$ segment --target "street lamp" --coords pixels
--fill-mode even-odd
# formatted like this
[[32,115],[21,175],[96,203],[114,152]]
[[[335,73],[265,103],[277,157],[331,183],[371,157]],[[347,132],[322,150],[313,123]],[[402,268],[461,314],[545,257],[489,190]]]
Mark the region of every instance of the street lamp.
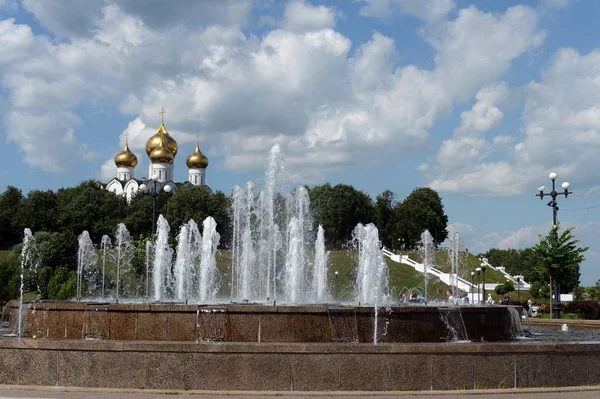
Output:
[[485,275],[486,265],[483,261],[480,266],[480,267],[482,271],[482,298],[484,302],[486,298],[485,295]]
[[478,302],[481,303],[480,291],[479,286],[480,282],[480,278],[481,268],[476,268],[477,278],[477,288],[478,298]]
[[[153,190],[148,190],[147,184],[141,184],[139,188],[139,193],[143,195],[147,195],[151,196],[153,200],[152,221],[152,235],[155,235],[156,221],[155,223],[156,217],[156,200],[161,194],[159,191],[158,180],[158,176],[153,176],[149,182],[152,182],[153,186]],[[163,189],[164,195],[168,195],[167,196],[171,194],[171,186],[167,185]]]
[[471,284],[472,282],[471,289],[471,303],[474,303],[474,278],[475,272],[472,271],[470,274],[471,274]]
[[[556,243],[558,240],[557,219],[557,215],[559,208],[556,200],[559,195],[563,195],[566,199],[569,194],[573,194],[569,190],[570,184],[567,182],[563,182],[561,186],[563,190],[562,192],[557,192],[555,186],[557,175],[554,171],[548,175],[552,182],[552,191],[548,193],[544,193],[545,185],[538,188],[539,193],[535,196],[539,196],[542,201],[545,196],[551,196],[551,201],[547,203],[547,206],[551,207],[553,212],[553,221],[554,239]],[[560,319],[560,284],[555,283],[554,288],[554,298],[552,301],[552,310],[553,318]],[[550,275],[550,285],[552,285],[552,275]]]
[[517,280],[517,287],[518,299],[518,303],[520,303],[520,287],[521,281],[520,277],[517,277],[516,282]]

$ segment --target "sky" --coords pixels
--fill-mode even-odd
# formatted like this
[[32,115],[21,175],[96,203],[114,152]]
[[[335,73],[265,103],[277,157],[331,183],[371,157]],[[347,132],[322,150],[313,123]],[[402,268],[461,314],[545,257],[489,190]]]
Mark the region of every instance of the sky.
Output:
[[388,188],[401,201],[416,187],[430,186],[441,194],[452,232],[458,231],[471,252],[531,246],[552,227],[552,210],[536,196],[538,186],[550,187],[549,172],[558,173],[557,184],[569,180],[573,194],[559,199],[561,228],[572,226],[581,245],[590,247],[581,269],[583,285],[593,285],[600,277],[600,156],[600,89],[599,0],[480,1],[426,0],[179,0],[175,2],[156,0],[0,0],[0,190],[11,184],[26,192],[35,189],[59,189],[92,178],[106,182],[116,174],[113,158],[123,147],[127,131],[131,148],[138,157],[137,178],[148,174],[144,144],[159,126],[163,106],[166,127],[180,145],[175,164],[175,180],[187,180],[185,157],[193,152],[197,134],[202,151],[208,156],[207,185],[226,193],[249,180],[261,182],[269,148],[278,143],[285,154],[287,178],[298,184],[349,183],[374,197]]

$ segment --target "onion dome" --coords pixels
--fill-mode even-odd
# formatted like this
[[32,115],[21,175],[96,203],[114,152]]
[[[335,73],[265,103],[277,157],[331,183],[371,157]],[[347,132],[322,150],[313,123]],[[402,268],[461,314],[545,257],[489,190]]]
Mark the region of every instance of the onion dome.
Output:
[[168,133],[162,121],[160,126],[154,135],[149,138],[146,144],[146,151],[149,156],[154,149],[158,147],[161,142],[164,147],[170,151],[173,157],[177,155],[178,147],[176,140]]
[[115,156],[114,160],[116,167],[132,167],[132,168],[136,166],[138,162],[136,155],[129,150],[128,143],[126,138],[126,143],[124,149]]
[[174,159],[174,155],[164,144],[163,140],[160,140],[158,145],[149,153],[149,157],[152,163],[167,163],[172,164]]
[[187,159],[186,162],[188,168],[205,168],[208,166],[209,162],[208,158],[201,152],[199,148],[199,144],[197,143],[195,150]]

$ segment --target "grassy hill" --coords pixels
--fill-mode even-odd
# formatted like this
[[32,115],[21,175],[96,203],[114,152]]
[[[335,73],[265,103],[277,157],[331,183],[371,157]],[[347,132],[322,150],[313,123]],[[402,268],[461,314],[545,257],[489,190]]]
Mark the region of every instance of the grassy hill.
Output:
[[[477,257],[470,253],[466,253],[466,258],[463,255],[461,262],[459,269],[459,276],[468,281],[471,281],[471,277],[470,273],[480,266],[481,262]],[[447,251],[439,251],[435,253],[435,268],[446,273],[450,273],[451,269],[452,269],[450,260]],[[502,283],[506,281],[506,278],[499,272],[488,267],[485,273],[485,283]],[[417,252],[412,252],[408,254],[410,258],[418,262],[422,262],[423,257],[421,253]],[[477,278],[475,275],[475,282]],[[482,277],[480,274],[480,280]]]
[[[350,300],[353,295],[353,281],[355,280],[356,266],[355,252],[349,251],[330,251],[329,258],[328,279],[330,283],[330,293],[336,298],[343,300]],[[393,297],[395,298],[400,294],[411,288],[418,288],[422,290],[424,285],[424,278],[422,274],[414,270],[411,266],[394,262],[385,257],[388,265],[390,280],[390,290]],[[230,272],[231,256],[230,251],[223,250],[218,252],[217,257],[217,263],[222,283],[221,295],[228,295],[231,276]],[[448,287],[438,279],[430,277],[428,287],[429,297],[433,299],[441,299],[445,297],[445,293]],[[335,274],[336,270],[338,274],[337,280]]]

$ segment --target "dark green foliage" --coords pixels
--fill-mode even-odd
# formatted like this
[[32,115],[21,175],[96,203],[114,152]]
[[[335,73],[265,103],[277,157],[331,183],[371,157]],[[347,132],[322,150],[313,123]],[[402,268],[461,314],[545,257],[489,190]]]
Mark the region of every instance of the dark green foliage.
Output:
[[116,195],[104,189],[98,182],[90,180],[82,183],[74,188],[60,189],[57,194],[59,222],[60,229],[55,231],[68,231],[77,237],[84,229],[89,232],[92,241],[99,242],[104,234],[113,234],[117,222],[122,222],[127,213],[127,203],[124,197]]
[[394,235],[396,228],[397,219],[395,209],[396,205],[395,194],[389,190],[386,190],[378,195],[375,201],[374,208],[374,224],[378,227],[380,238],[384,246],[388,248],[394,248]]
[[229,243],[230,239],[230,198],[226,196],[221,192],[212,193],[204,188],[191,185],[179,186],[167,203],[165,216],[172,228],[177,228],[192,219],[194,219],[202,233],[202,223],[208,216],[212,216],[215,220],[217,224],[217,230],[221,236],[221,244]]
[[16,214],[14,222],[18,230],[22,233],[25,228],[30,228],[32,232],[41,231],[57,231],[59,227],[57,207],[57,198],[55,193],[49,190],[47,191],[33,190],[28,194],[26,198],[21,201]]
[[539,255],[540,259],[535,270],[537,273],[537,281],[549,282],[550,278],[552,279],[552,284],[560,284],[563,292],[570,292],[579,284],[579,264],[585,260],[583,253],[587,251],[588,247],[582,248],[577,246],[578,242],[572,232],[573,228],[566,229],[562,234],[558,235],[556,230],[559,226],[555,226],[546,236],[540,236],[540,242],[533,247],[534,251]]
[[487,258],[490,263],[491,264],[497,267],[505,267],[506,271],[512,275],[520,275],[524,276],[524,280],[531,283],[537,279],[536,265],[540,262],[540,256],[532,248],[520,249],[500,249],[493,248],[486,252],[477,256]]
[[567,313],[574,313],[578,315],[580,319],[585,319],[596,320],[600,319],[600,304],[596,301],[573,301],[565,304],[562,309],[562,312]]
[[417,188],[402,202],[396,206],[396,217],[398,222],[395,231],[401,248],[407,250],[411,250],[416,248],[420,242],[423,231],[428,229],[434,239],[434,243],[438,245],[444,241],[448,235],[447,226],[448,218],[444,211],[444,207],[439,195],[435,190],[428,188]]
[[8,249],[21,241],[21,236],[22,232],[16,222],[16,215],[23,198],[22,191],[12,186],[8,186],[6,190],[0,195],[0,249]]
[[496,286],[494,290],[496,294],[501,295],[502,295],[515,291],[515,287],[513,282],[509,280],[508,280],[503,283]]
[[48,284],[48,298],[53,299],[69,299],[76,296],[77,275],[76,271],[70,270],[66,267],[62,266],[57,268]]
[[322,225],[325,231],[325,235],[326,245],[331,248],[343,248],[352,239],[352,232],[358,223],[366,224],[373,221],[373,204],[371,198],[365,193],[349,185],[339,184],[333,187],[328,183],[323,185],[311,188],[309,192],[315,223]]

